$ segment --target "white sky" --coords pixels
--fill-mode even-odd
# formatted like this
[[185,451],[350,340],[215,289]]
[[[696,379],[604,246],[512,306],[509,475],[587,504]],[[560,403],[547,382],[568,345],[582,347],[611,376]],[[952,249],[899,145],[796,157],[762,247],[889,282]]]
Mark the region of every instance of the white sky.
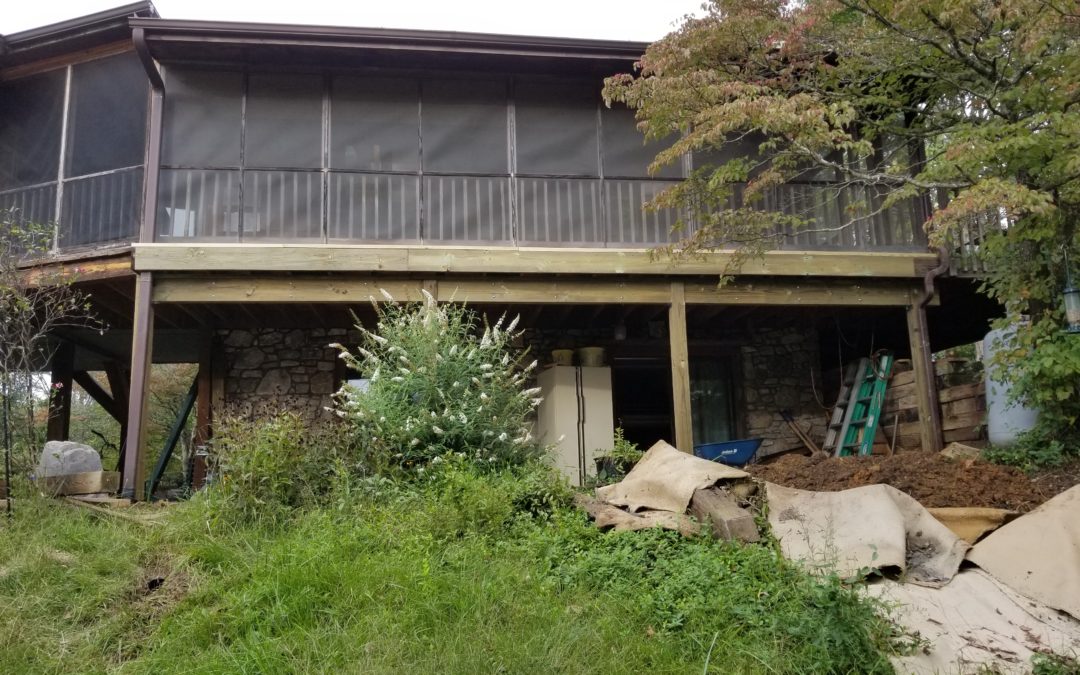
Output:
[[[646,41],[654,41],[673,29],[687,13],[699,13],[702,0],[486,0],[156,0],[155,5],[163,18],[420,29]],[[8,34],[69,19],[125,4],[124,0],[0,0],[0,34]]]

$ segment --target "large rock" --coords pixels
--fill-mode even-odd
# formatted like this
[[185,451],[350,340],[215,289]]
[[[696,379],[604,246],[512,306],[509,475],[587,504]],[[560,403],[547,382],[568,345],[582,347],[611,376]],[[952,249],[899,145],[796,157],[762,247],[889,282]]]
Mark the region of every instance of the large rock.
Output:
[[38,478],[98,471],[102,471],[102,465],[99,453],[92,447],[72,441],[48,441],[42,451],[36,473]]

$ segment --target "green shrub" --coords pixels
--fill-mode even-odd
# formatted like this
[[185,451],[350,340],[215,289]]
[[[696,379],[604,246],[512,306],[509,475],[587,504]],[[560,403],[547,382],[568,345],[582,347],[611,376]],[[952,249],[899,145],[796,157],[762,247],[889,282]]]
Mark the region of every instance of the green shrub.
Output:
[[437,459],[451,455],[464,458],[478,466],[493,468],[521,464],[537,453],[527,419],[540,401],[538,389],[528,387],[528,377],[536,362],[521,367],[524,355],[513,348],[517,318],[504,327],[502,318],[493,326],[487,324],[479,337],[477,316],[470,310],[457,304],[440,305],[427,293],[425,302],[400,305],[389,303],[379,308],[375,332],[358,325],[364,341],[355,354],[339,345],[342,360],[369,380],[367,391],[346,385],[337,396],[337,413],[348,422],[368,466],[377,472],[400,468],[417,471]]
[[211,469],[215,482],[211,489],[211,503],[234,514],[246,517],[272,517],[287,510],[314,503],[328,492],[337,466],[334,450],[327,435],[321,436],[310,430],[306,423],[295,413],[282,413],[272,418],[257,420],[227,419],[220,425],[214,438]]

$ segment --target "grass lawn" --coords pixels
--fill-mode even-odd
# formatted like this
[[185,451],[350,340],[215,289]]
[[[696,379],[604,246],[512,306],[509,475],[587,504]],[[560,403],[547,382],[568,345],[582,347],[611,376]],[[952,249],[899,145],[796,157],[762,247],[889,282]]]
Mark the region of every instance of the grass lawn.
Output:
[[561,504],[549,508],[528,499],[529,481],[518,476],[483,477],[461,474],[418,490],[387,484],[338,494],[325,503],[270,519],[230,519],[207,497],[168,507],[159,525],[148,527],[90,513],[51,500],[23,497],[14,520],[0,525],[0,673],[258,673],[321,672],[574,673],[891,672],[885,653],[895,636],[878,610],[833,579],[813,579],[789,564],[770,545],[736,546],[659,531],[603,535],[579,513]]

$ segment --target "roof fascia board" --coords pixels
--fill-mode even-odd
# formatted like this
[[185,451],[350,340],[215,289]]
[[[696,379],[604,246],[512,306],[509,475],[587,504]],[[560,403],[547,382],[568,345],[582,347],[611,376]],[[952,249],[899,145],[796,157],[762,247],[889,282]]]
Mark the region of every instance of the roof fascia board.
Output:
[[314,47],[344,47],[412,50],[417,51],[445,51],[534,56],[559,56],[586,59],[617,59],[636,60],[645,50],[648,43],[600,40],[392,29],[339,27],[149,19],[133,18],[129,22],[132,28],[144,28],[148,41],[197,42],[307,46]]

